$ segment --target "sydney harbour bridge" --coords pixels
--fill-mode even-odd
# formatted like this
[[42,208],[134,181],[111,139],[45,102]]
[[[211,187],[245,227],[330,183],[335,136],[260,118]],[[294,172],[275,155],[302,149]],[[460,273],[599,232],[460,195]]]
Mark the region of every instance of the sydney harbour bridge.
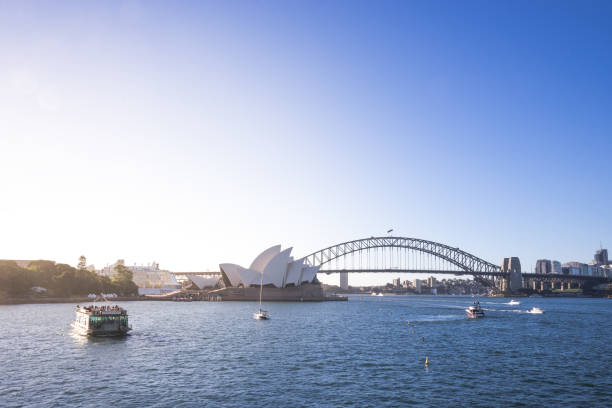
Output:
[[349,273],[415,273],[465,275],[471,275],[476,280],[488,286],[496,286],[503,290],[510,289],[514,290],[527,284],[543,288],[545,283],[549,286],[569,287],[571,283],[581,286],[585,283],[596,284],[610,281],[604,277],[552,274],[522,273],[518,257],[505,258],[501,265],[491,263],[458,248],[432,241],[415,238],[388,236],[373,237],[354,240],[330,246],[310,254],[303,258],[307,264],[320,267],[319,273],[338,273],[347,277]]

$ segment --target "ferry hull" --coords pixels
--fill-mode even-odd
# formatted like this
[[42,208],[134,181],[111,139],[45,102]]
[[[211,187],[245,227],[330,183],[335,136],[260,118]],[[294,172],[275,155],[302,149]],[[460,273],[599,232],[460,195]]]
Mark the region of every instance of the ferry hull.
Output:
[[113,330],[93,329],[89,329],[85,328],[73,323],[72,326],[75,332],[80,335],[84,336],[95,337],[118,337],[125,336],[129,335],[130,328],[124,329]]

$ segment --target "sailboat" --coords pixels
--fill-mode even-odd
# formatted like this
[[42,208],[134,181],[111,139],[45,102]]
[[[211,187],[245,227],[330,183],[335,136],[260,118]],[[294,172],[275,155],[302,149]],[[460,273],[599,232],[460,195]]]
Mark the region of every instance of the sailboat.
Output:
[[261,275],[260,286],[259,307],[259,308],[258,312],[254,313],[253,317],[257,320],[266,320],[270,319],[270,316],[267,311],[262,309],[262,303],[263,281],[263,271]]

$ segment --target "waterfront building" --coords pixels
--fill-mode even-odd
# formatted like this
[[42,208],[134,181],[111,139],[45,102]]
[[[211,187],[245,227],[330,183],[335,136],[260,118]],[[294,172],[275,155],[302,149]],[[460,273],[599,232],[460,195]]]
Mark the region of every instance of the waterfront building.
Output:
[[100,275],[113,279],[116,273],[116,268],[120,265],[124,266],[132,272],[133,276],[133,282],[139,287],[139,294],[158,294],[178,289],[182,286],[176,280],[173,274],[166,270],[161,270],[158,263],[154,262],[146,265],[140,265],[126,266],[124,259],[120,259],[111,265],[105,267],[97,273]]
[[320,267],[307,265],[303,259],[295,260],[290,256],[292,247],[281,251],[281,245],[276,245],[264,251],[254,259],[249,268],[245,268],[239,265],[228,263],[219,264],[223,282],[226,287],[244,287],[259,286],[263,278],[263,286],[270,286],[278,288],[295,287],[302,285],[304,283],[317,283],[316,274]]
[[551,261],[551,273],[556,274],[561,274],[563,273],[561,263],[558,261],[555,260]]
[[414,279],[413,284],[413,286],[415,290],[417,293],[421,293],[421,280],[419,279]]
[[[579,262],[575,261],[571,261],[564,264],[562,265],[571,268],[570,270],[570,274],[580,275],[587,276],[589,275],[589,265]],[[575,273],[576,270],[579,273]]]
[[399,277],[394,279],[393,279],[392,283],[394,288],[400,288],[401,286],[401,281]]
[[437,287],[436,286],[436,278],[432,276],[430,276],[427,280],[427,286],[431,288]]
[[588,265],[589,271],[589,276],[604,277],[606,274],[602,264],[602,266],[600,266],[596,265],[592,263]]

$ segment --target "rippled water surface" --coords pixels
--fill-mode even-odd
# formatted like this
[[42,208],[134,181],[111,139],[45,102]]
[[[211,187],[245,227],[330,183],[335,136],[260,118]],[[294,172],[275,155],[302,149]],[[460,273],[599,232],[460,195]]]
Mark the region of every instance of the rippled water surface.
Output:
[[[521,305],[508,305],[509,299],[481,299],[487,316],[483,319],[467,320],[463,310],[472,299],[452,296],[352,296],[348,302],[302,303],[268,303],[273,320],[256,322],[251,315],[258,305],[247,302],[123,302],[129,312],[134,334],[124,339],[89,339],[71,334],[70,323],[75,312],[72,304],[0,306],[0,406],[66,406],[70,407],[99,406],[127,407],[136,406],[181,407],[203,406],[268,407],[334,406],[373,407],[390,406],[612,406],[612,299],[562,299],[540,298],[520,299]],[[545,314],[526,313],[537,305]]]

